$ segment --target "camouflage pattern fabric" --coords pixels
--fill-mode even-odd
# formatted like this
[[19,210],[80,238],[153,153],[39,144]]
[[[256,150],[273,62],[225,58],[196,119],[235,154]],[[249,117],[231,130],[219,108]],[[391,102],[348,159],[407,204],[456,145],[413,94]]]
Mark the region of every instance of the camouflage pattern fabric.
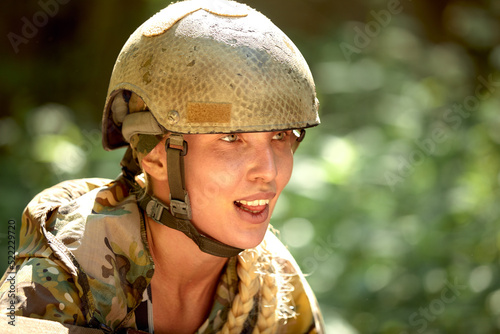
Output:
[[[102,179],[84,179],[63,182],[42,192],[33,199],[24,211],[20,235],[20,246],[16,255],[16,287],[15,306],[17,315],[60,322],[66,324],[88,327],[97,327],[112,332],[127,328],[137,328],[134,311],[139,305],[154,273],[154,265],[148,248],[144,218],[125,182],[121,177],[114,181]],[[298,317],[279,322],[278,333],[322,333],[322,319],[314,296],[293,259],[286,249],[271,232],[265,238],[276,256],[282,257],[284,265],[278,269],[292,274],[290,283],[295,287],[290,302],[297,312]],[[215,333],[221,329],[238,289],[238,278],[236,272],[236,258],[230,258],[220,280],[210,315],[197,332],[206,334]],[[10,284],[7,270],[0,283],[0,313],[6,313],[12,299],[7,296]],[[249,317],[256,316],[257,312],[251,312]]]

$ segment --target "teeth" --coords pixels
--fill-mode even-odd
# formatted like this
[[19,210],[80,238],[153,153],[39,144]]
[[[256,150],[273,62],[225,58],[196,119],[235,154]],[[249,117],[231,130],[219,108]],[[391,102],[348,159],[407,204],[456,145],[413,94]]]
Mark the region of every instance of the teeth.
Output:
[[251,201],[239,200],[241,201],[237,201],[237,202],[247,206],[260,206],[269,204],[269,200],[257,200]]

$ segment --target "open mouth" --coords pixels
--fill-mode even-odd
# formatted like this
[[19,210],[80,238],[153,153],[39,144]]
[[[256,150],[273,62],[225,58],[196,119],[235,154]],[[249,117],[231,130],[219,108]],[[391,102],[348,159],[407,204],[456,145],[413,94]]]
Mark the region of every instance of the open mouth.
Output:
[[266,209],[268,204],[269,204],[269,200],[256,200],[252,201],[238,200],[240,201],[235,201],[234,204],[239,208],[245,211],[253,214],[257,214],[261,213]]

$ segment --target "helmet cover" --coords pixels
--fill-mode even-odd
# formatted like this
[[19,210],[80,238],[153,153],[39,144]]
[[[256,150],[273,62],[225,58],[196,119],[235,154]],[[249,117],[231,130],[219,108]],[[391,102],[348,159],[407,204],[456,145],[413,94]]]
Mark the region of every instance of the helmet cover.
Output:
[[187,134],[271,131],[311,127],[319,124],[318,105],[313,78],[305,60],[291,40],[265,16],[244,4],[226,0],[189,0],[172,4],[149,19],[132,34],[119,54],[111,77],[103,119],[103,144],[106,149],[112,149],[126,145],[129,141],[122,132],[122,124],[130,115],[114,116],[113,100],[120,91],[127,90],[137,94],[144,102],[151,114],[141,121],[139,116],[149,114],[134,115],[134,121],[124,122],[135,125],[135,129],[128,129],[125,133],[139,133],[143,130],[152,135],[167,131]]

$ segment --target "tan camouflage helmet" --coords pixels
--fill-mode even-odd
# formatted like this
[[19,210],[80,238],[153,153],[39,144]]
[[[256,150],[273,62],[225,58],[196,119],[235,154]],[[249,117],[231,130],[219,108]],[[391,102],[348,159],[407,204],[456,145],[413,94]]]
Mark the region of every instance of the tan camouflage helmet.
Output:
[[[130,144],[122,162],[122,173],[137,193],[138,206],[154,221],[183,232],[197,244],[202,251],[216,256],[231,257],[243,250],[223,243],[200,233],[192,223],[191,205],[185,183],[183,162],[188,150],[183,134],[229,133],[291,130],[302,129],[319,124],[318,106],[313,79],[307,64],[299,51],[287,36],[263,15],[245,5],[226,0],[190,0],[172,4],[148,20],[133,33],[121,50],[112,73],[103,119],[103,146],[109,150]],[[138,150],[147,154],[165,133],[169,133],[165,145],[170,196],[167,204],[136,185],[135,176],[141,172],[136,154]],[[305,131],[293,132],[297,136],[292,148],[294,151],[302,139]]]
[[[172,4],[149,19],[132,34],[120,52],[112,73],[103,118],[103,146],[108,150],[127,145],[132,135],[138,133],[161,134],[167,131],[184,134],[252,132],[307,128],[319,124],[318,106],[313,79],[307,63],[293,42],[265,16],[244,4],[225,0],[190,0]],[[113,101],[120,91],[130,91],[138,95],[145,102],[147,112],[131,113],[121,108],[113,108]]]

